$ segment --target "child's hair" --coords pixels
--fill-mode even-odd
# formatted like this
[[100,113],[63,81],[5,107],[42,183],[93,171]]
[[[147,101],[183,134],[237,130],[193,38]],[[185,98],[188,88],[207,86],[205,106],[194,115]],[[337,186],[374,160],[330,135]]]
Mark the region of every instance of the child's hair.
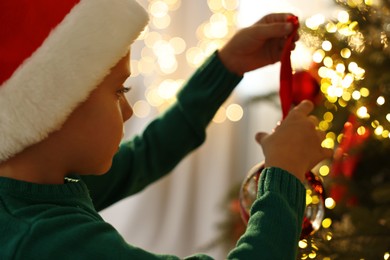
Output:
[[0,46],[0,162],[4,161],[28,147],[44,139],[54,130],[59,129],[76,106],[87,98],[91,91],[100,83],[110,70],[127,52],[131,44],[139,35],[149,20],[146,12],[135,0],[63,0],[59,1],[45,0],[28,1],[24,0],[0,0],[0,37],[1,41]]

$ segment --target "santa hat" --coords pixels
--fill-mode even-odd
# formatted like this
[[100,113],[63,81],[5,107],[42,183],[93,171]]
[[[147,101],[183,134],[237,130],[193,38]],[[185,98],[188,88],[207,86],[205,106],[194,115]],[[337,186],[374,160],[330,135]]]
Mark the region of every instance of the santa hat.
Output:
[[90,93],[104,78],[110,70],[127,52],[131,43],[137,38],[147,23],[148,17],[144,9],[135,0],[63,0],[59,1],[47,0],[0,0],[0,158],[0,162],[9,158],[31,145],[43,140],[52,132],[60,128],[70,114]]

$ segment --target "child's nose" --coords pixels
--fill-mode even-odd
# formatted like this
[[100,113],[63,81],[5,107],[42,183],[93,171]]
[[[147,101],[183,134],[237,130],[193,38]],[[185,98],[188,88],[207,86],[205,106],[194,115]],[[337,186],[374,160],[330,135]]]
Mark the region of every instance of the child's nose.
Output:
[[130,119],[133,114],[133,110],[131,106],[127,100],[128,99],[123,99],[123,101],[121,103],[121,108],[122,112],[123,122],[125,122],[129,119]]

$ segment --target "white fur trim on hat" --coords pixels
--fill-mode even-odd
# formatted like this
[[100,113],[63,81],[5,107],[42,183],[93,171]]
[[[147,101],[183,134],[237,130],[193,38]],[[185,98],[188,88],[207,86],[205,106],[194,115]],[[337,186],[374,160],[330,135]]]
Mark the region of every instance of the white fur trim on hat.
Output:
[[100,83],[110,70],[127,52],[131,43],[138,37],[148,21],[148,17],[145,11],[139,4],[132,0],[81,0],[66,16],[62,22],[53,30],[43,43],[13,74],[0,88],[0,162],[9,158],[29,146],[42,140],[55,130],[60,128],[66,119],[79,103],[85,100],[93,89]]
[[148,18],[144,9],[136,2],[132,0],[81,0],[66,16],[62,22],[53,30],[43,43],[13,74],[0,88],[0,162],[6,160],[27,147],[42,140],[55,130],[60,128],[70,114],[77,106],[81,102],[85,100],[93,89],[100,83],[110,70],[127,52],[131,43],[135,40],[146,25]]

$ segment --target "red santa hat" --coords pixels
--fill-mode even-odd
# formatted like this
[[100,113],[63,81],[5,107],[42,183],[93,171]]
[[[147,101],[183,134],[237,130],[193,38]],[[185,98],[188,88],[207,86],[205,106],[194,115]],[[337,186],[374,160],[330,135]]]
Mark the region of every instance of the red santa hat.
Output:
[[0,0],[0,158],[0,162],[9,158],[31,145],[43,140],[52,132],[60,128],[70,114],[90,93],[104,78],[110,70],[127,52],[130,46],[137,38],[146,25],[148,20],[147,12],[134,0],[63,0],[59,1],[47,0]]

